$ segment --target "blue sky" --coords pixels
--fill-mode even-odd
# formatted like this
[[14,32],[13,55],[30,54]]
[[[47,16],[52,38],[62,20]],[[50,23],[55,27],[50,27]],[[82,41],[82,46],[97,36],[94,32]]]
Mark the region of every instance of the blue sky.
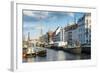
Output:
[[81,18],[84,14],[85,13],[73,12],[61,12],[51,11],[53,12],[49,11],[37,11],[27,10],[23,10],[23,32],[24,36],[28,37],[27,36],[27,33],[30,32],[30,34],[31,38],[35,39],[39,37],[40,35],[40,31],[41,27],[43,30],[43,34],[44,34],[48,31],[55,31],[56,30],[58,26],[63,27],[67,26],[69,23],[69,25],[73,23],[74,23],[74,17],[76,19],[76,23],[80,17]]

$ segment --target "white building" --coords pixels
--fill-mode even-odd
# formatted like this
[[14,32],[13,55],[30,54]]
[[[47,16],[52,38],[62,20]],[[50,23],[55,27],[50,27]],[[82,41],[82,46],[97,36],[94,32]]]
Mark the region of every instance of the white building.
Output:
[[86,15],[85,13],[83,17],[79,19],[78,24],[78,32],[79,40],[81,45],[87,44],[88,45],[89,44],[90,46],[91,42],[91,14],[90,13],[86,13]]
[[64,36],[65,40],[63,41],[68,42],[67,48],[68,47],[75,47],[78,40],[78,29],[77,31],[78,25],[76,24],[71,24],[73,25],[69,25],[63,29],[65,30],[64,34],[66,34]]
[[91,14],[89,13],[84,14],[78,21],[77,24],[73,24],[69,25],[64,28],[64,41],[67,42],[68,42],[68,47],[73,47],[81,45],[85,45],[85,44],[89,46],[91,45]]
[[58,27],[55,31],[53,37],[54,45],[57,46],[61,46],[62,47],[66,45],[68,43],[64,41],[64,28],[60,27]]

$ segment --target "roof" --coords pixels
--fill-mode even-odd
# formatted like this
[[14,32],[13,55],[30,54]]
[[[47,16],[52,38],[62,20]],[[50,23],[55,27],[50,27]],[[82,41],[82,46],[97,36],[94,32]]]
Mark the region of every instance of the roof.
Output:
[[76,24],[71,25],[67,26],[63,29],[66,31],[73,30],[77,28],[79,26]]

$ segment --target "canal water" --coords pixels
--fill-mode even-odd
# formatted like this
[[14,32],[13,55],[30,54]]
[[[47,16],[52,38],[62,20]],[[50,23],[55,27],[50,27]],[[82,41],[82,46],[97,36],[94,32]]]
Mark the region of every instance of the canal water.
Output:
[[30,58],[24,58],[23,61],[24,63],[27,62],[25,63],[30,62],[43,62],[48,61],[46,62],[51,61],[63,61],[67,60],[65,61],[70,60],[77,60],[90,59],[90,55],[86,54],[74,54],[60,50],[58,50],[50,49],[46,48],[47,52],[45,57],[40,57],[38,56]]

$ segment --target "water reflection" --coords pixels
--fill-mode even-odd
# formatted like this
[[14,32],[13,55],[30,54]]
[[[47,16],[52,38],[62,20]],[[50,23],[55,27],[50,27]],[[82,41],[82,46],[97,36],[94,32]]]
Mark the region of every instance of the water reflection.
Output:
[[66,53],[65,55],[64,51],[58,51],[58,60],[66,60]]
[[32,58],[25,58],[24,57],[23,62],[38,62],[51,61],[57,61],[70,60],[76,60],[85,59],[89,59],[90,57],[90,55],[82,54],[79,55],[73,54],[59,50],[58,52],[58,50],[48,49],[47,48],[47,52],[45,57],[41,57],[37,56]]

